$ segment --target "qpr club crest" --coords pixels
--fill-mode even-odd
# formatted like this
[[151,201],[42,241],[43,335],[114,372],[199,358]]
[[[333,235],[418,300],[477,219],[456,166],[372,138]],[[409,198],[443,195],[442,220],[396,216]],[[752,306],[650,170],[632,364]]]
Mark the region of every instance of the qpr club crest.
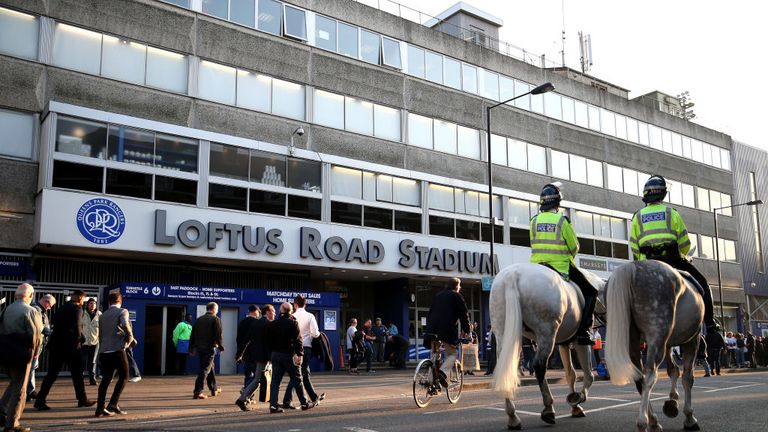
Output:
[[124,231],[125,227],[125,217],[121,208],[111,200],[103,198],[95,198],[84,203],[78,210],[76,219],[77,227],[84,238],[93,243],[101,245],[109,244],[120,238]]

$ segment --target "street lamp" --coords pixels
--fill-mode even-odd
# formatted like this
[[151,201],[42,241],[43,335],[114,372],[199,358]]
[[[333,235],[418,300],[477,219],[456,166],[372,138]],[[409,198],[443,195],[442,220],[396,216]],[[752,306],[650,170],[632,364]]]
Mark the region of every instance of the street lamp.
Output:
[[303,136],[305,133],[303,127],[297,127],[293,132],[291,135],[290,139],[289,156],[293,156],[295,152],[294,140],[294,136]]
[[713,212],[715,233],[715,242],[716,256],[718,283],[720,311],[721,330],[724,336],[725,334],[724,307],[723,294],[721,268],[719,250],[719,237],[717,217],[717,211],[725,209],[743,206],[751,206],[762,205],[763,201],[758,199],[744,203],[736,204],[717,208],[713,208]]
[[489,206],[489,220],[490,242],[490,251],[491,275],[495,275],[494,248],[495,237],[494,230],[495,222],[493,214],[492,173],[491,146],[491,111],[492,109],[528,95],[536,95],[546,93],[554,90],[554,86],[548,82],[537,87],[527,92],[514,97],[486,108],[487,155],[488,188],[489,192],[488,196]]

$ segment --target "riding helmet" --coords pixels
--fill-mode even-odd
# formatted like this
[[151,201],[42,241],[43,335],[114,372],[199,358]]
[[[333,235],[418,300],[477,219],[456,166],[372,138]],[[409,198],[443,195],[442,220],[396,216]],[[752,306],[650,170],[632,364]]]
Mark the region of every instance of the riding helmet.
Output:
[[540,199],[540,211],[547,211],[551,209],[559,207],[563,196],[560,190],[562,183],[558,182],[555,182],[545,185],[541,192]]
[[667,193],[667,184],[664,178],[658,175],[652,175],[647,181],[644,186],[642,202],[647,203],[651,203],[661,201],[664,199]]

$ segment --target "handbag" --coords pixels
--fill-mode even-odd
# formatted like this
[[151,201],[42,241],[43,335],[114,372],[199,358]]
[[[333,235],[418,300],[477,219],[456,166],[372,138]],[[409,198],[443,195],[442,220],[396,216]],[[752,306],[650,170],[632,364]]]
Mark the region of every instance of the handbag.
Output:
[[[16,367],[23,366],[31,362],[34,356],[34,342],[33,338],[27,335],[17,334],[0,334],[0,345],[3,349],[4,353],[0,358],[0,362],[9,367]],[[0,316],[0,323],[2,323],[6,309]]]

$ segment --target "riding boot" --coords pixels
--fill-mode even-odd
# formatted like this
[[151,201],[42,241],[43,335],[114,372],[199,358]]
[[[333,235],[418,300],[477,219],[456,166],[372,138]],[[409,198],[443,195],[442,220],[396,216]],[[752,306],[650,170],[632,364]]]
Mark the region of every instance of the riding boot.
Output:
[[673,265],[673,267],[686,271],[697,281],[702,289],[702,298],[704,305],[704,323],[708,333],[717,333],[721,329],[714,319],[714,310],[711,289],[706,279],[689,261],[681,260],[677,265]]
[[592,346],[594,343],[589,332],[593,324],[593,313],[596,301],[596,296],[585,298],[585,304],[582,315],[582,319],[576,336],[576,343],[580,345],[585,345]]

